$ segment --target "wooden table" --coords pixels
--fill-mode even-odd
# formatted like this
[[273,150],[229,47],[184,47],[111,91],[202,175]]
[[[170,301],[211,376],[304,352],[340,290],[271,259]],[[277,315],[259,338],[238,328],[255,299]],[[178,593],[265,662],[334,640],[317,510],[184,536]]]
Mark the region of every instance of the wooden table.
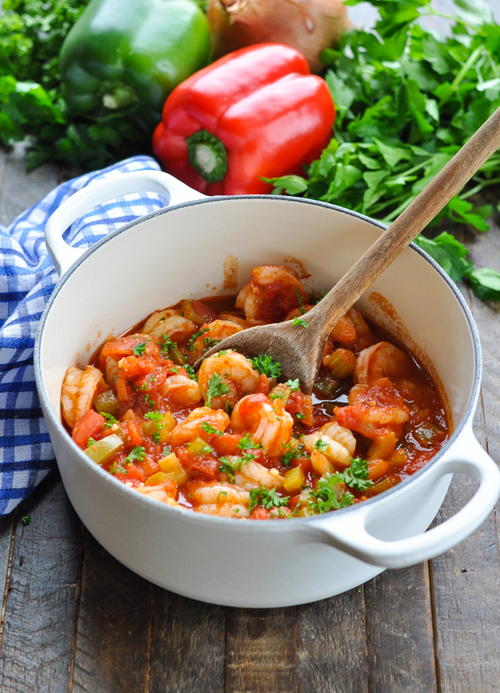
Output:
[[[55,471],[15,513],[0,520],[0,579],[2,586],[0,685],[1,693],[38,693],[70,691],[93,693],[185,692],[320,693],[393,693],[442,692],[479,693],[500,690],[499,560],[495,514],[491,514],[482,527],[453,550],[429,562],[406,569],[386,572],[361,587],[330,599],[299,607],[270,610],[249,610],[205,605],[165,591],[129,572],[102,549],[84,529],[69,504],[58,475]],[[464,289],[482,337],[485,371],[475,430],[480,440],[496,460],[500,459],[500,406],[496,390],[500,382],[500,326],[498,306],[483,304]],[[47,165],[26,176],[22,157],[0,153],[0,223],[6,224],[55,185],[62,174]],[[500,230],[493,229],[470,244],[473,260],[500,270]],[[460,476],[453,483],[438,520],[456,512],[470,496],[474,483]],[[25,526],[20,518],[29,514],[32,523]]]

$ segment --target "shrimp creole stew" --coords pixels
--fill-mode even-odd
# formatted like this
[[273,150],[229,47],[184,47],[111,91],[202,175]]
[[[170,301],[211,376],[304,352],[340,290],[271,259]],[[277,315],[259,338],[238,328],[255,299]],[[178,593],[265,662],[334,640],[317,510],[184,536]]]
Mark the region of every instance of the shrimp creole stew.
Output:
[[328,339],[312,397],[302,393],[299,380],[280,381],[281,364],[265,354],[250,358],[229,349],[206,358],[196,374],[192,365],[206,350],[223,338],[253,325],[291,319],[298,330],[307,329],[307,312],[315,302],[294,272],[284,266],[255,266],[249,283],[236,296],[182,301],[175,306],[152,313],[140,327],[127,335],[104,342],[92,366],[68,368],[62,387],[62,415],[74,441],[92,461],[135,491],[182,510],[234,518],[264,519],[314,515],[345,507],[385,491],[423,466],[443,444],[449,434],[445,408],[429,376],[408,352],[389,341],[353,307],[335,326]]

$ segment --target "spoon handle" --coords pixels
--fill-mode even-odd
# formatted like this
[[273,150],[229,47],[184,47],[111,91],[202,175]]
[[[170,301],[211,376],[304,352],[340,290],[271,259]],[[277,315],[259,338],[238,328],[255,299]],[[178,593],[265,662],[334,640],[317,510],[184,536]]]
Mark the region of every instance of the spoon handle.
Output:
[[333,326],[361,296],[364,292],[393,261],[410,241],[414,239],[476,172],[480,167],[500,146],[500,108],[498,108],[444,167],[425,187],[409,205],[388,227],[308,315],[308,322],[310,330],[318,333],[318,338],[324,339]]

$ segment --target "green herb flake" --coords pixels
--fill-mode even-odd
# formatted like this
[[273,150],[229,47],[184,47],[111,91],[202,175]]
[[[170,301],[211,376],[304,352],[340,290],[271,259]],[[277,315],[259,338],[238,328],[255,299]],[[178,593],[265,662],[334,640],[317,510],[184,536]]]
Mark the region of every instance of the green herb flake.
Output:
[[224,381],[222,377],[218,373],[214,373],[208,381],[206,401],[206,406],[210,407],[211,405],[212,398],[221,396],[230,392],[229,387]]
[[111,414],[110,413],[101,411],[100,414],[106,419],[106,423],[104,425],[105,428],[111,428],[113,425],[118,423],[117,419]]
[[194,349],[194,342],[200,337],[204,334],[209,331],[209,328],[204,328],[204,329],[194,333],[189,339],[187,343],[187,347],[190,352]]
[[299,379],[293,379],[295,380],[290,380],[286,381],[285,385],[290,388],[291,392],[296,392],[300,390],[300,383]]
[[323,452],[329,448],[327,447],[329,447],[327,442],[321,439],[318,439],[315,444],[315,449],[319,451]]
[[288,504],[290,497],[284,496],[280,496],[274,488],[270,489],[261,486],[250,490],[250,503],[249,508],[250,512],[256,507],[260,505],[266,509],[270,509],[276,507],[280,507]]
[[22,525],[26,527],[27,526],[31,524],[32,519],[30,515],[28,513],[27,515],[24,515],[21,517],[21,521]]
[[308,322],[303,318],[294,317],[292,321],[292,325],[295,326],[299,326],[304,328],[308,327]]
[[251,360],[253,367],[259,372],[271,378],[277,378],[281,375],[282,369],[281,364],[270,356],[266,354],[261,354],[254,357]]
[[145,448],[142,446],[135,446],[130,452],[125,459],[129,462],[139,461],[143,461],[146,456]]
[[240,449],[244,450],[253,449],[262,449],[262,444],[256,441],[251,437],[249,433],[246,433],[240,440],[237,445]]
[[227,476],[229,482],[234,484],[235,474],[236,472],[240,471],[243,461],[241,457],[232,457],[224,456],[220,458],[220,464],[218,468],[219,471]]
[[96,440],[94,438],[90,437],[89,437],[87,441],[87,447],[90,447],[95,444]]
[[143,342],[134,346],[132,350],[134,355],[138,357],[143,355],[145,351],[146,347],[146,344],[147,343]]
[[197,380],[197,376],[193,366],[187,364],[183,366],[186,372],[189,377],[190,378],[196,381]]
[[208,434],[221,436],[223,435],[223,431],[221,431],[214,427],[214,426],[207,422],[203,422],[200,424],[200,428]]

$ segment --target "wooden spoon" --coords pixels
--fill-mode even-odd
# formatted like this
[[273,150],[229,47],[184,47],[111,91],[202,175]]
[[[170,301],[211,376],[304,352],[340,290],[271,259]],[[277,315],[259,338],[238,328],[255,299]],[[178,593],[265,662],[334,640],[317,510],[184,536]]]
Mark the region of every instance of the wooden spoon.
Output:
[[433,178],[406,209],[402,212],[343,276],[320,302],[305,315],[306,327],[298,326],[289,321],[253,327],[244,330],[224,339],[206,352],[196,365],[204,358],[223,349],[233,349],[248,355],[267,354],[280,361],[284,378],[299,378],[303,392],[310,393],[321,361],[324,344],[333,327],[338,321],[403,250],[425,227],[500,146],[500,107],[474,134],[439,173]]

